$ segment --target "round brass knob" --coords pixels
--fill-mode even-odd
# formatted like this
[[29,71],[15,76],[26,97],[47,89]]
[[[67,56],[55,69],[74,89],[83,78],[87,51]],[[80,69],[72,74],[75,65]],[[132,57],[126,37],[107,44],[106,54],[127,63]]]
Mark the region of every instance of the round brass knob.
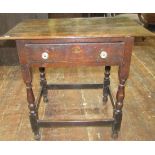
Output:
[[102,59],[106,59],[108,55],[106,51],[101,51],[100,56]]
[[42,54],[42,58],[46,60],[46,58],[47,60],[49,56],[47,52],[43,52]]

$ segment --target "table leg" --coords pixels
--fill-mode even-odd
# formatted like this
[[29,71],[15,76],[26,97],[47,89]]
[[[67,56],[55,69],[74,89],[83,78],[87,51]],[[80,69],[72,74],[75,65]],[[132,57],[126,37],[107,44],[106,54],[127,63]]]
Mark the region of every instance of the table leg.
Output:
[[112,129],[113,134],[112,132],[112,136],[115,140],[118,137],[118,133],[120,130],[122,118],[122,112],[123,102],[125,95],[125,83],[128,77],[128,70],[127,73],[125,67],[120,66],[119,69],[118,73],[119,79],[119,84],[116,96],[116,102],[115,107],[113,111],[113,112],[114,121]]
[[122,118],[122,112],[123,102],[125,95],[125,83],[129,75],[130,65],[132,52],[132,48],[134,44],[134,38],[130,37],[127,37],[125,40],[125,47],[124,56],[121,64],[120,64],[118,72],[119,82],[118,90],[116,96],[116,101],[115,106],[113,111],[113,115],[114,121],[112,129],[112,136],[114,139],[118,137],[118,131],[120,130]]
[[44,67],[40,67],[39,69],[40,73],[40,84],[43,89],[43,100],[46,104],[48,101],[48,96],[47,98],[48,92],[47,87],[47,83],[45,75],[45,68]]
[[105,104],[108,100],[109,91],[108,93],[109,90],[108,88],[110,85],[110,79],[109,75],[110,77],[110,72],[111,66],[105,66],[105,75],[104,80],[103,93],[103,104]]
[[32,77],[31,68],[27,65],[22,65],[21,70],[22,68],[22,74],[24,81],[26,85],[27,94],[27,98],[29,111],[29,117],[32,129],[34,133],[35,139],[38,140],[40,139],[39,128],[37,121],[38,117],[38,111],[36,107],[34,93],[33,95],[32,84]]

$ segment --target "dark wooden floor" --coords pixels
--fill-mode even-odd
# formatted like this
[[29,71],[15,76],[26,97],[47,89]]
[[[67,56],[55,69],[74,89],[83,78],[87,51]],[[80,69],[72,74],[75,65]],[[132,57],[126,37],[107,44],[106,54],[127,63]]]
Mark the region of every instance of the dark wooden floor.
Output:
[[[155,140],[155,40],[147,38],[144,42],[136,42],[133,53],[130,76],[127,83],[126,90],[126,97],[124,103],[122,127],[118,140]],[[0,140],[33,140],[33,135],[30,128],[25,90],[25,86],[22,80],[19,66],[0,66]],[[112,115],[112,110],[109,102],[104,107],[102,104],[102,90],[51,90],[49,93],[49,97],[50,101],[48,106],[41,102],[40,117],[43,118],[50,119],[51,114],[55,117],[59,114],[63,118],[72,117],[72,115],[76,115],[76,117],[88,118],[104,117],[108,117]],[[41,129],[42,133],[42,140],[111,140],[111,127],[68,127],[66,128],[55,128]],[[95,83],[99,83],[103,81],[103,67],[88,68],[80,67],[81,68],[59,69],[47,69],[47,79],[49,83],[59,83],[57,82],[66,83],[84,83],[90,82]],[[117,67],[113,67],[111,73],[111,86],[115,95],[118,82],[117,77]],[[36,95],[38,91],[39,85],[39,74],[37,69],[34,69],[34,76],[33,87]]]

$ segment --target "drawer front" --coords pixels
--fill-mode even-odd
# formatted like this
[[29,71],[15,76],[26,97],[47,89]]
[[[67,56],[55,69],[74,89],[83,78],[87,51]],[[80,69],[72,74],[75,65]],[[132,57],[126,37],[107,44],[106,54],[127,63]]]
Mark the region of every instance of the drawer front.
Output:
[[123,55],[124,55],[124,44],[123,42],[119,42],[117,43],[90,43],[62,44],[25,44],[26,49],[27,61],[31,64],[44,64],[63,65],[61,66],[70,65],[92,65],[101,65],[106,64],[113,65],[117,65],[121,63]]

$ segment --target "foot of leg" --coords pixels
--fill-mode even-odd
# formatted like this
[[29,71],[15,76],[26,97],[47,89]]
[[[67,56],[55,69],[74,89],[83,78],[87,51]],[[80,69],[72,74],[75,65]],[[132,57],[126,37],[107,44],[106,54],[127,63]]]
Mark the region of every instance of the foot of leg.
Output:
[[118,138],[118,132],[112,132],[112,135],[111,136],[113,140],[117,140]]
[[43,99],[44,103],[48,103],[48,97],[47,96],[43,96]]
[[112,128],[112,137],[113,139],[117,139],[118,137],[118,133],[120,130],[122,118],[122,111],[120,110],[114,110],[113,116],[114,118],[114,122]]
[[34,135],[34,140],[35,140],[39,141],[41,138],[41,137],[40,133]]
[[106,104],[108,100],[108,96],[104,95],[102,100],[104,105],[105,104]]

